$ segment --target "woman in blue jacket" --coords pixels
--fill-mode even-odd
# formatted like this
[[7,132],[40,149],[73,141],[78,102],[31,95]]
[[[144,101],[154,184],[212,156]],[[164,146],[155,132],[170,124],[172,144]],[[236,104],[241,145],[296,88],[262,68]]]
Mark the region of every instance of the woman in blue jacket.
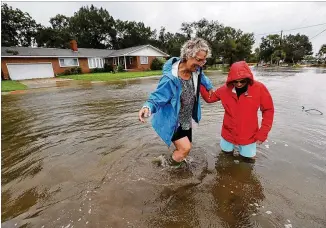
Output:
[[168,160],[170,165],[175,166],[180,166],[190,151],[192,139],[192,119],[199,123],[201,116],[201,111],[199,97],[200,85],[203,85],[211,94],[213,91],[213,87],[210,81],[202,71],[202,67],[206,62],[206,58],[210,56],[210,49],[206,41],[200,38],[196,38],[188,41],[181,47],[181,58],[173,57],[166,62],[163,67],[163,75],[160,80],[156,90],[150,94],[149,98],[139,112],[139,121],[144,122],[144,117],[148,117],[153,113],[152,124],[153,128],[166,144],[170,146],[172,141],[176,148],[172,155]]

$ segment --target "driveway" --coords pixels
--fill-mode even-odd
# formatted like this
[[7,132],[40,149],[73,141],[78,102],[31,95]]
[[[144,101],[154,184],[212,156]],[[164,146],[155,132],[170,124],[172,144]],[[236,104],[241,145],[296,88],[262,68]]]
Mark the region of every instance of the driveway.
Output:
[[74,80],[70,79],[54,78],[53,78],[46,78],[42,79],[38,79],[24,80],[20,80],[19,82],[25,85],[30,89],[43,88],[52,87],[56,87],[66,83],[68,84],[72,81]]

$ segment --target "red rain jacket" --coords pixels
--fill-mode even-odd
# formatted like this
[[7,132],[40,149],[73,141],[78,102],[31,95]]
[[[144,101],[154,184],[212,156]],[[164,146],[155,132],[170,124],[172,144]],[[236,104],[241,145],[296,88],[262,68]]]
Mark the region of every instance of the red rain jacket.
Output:
[[[267,138],[268,134],[272,127],[274,114],[274,107],[272,98],[266,87],[261,83],[254,80],[253,75],[249,67],[244,60],[233,64],[230,69],[226,83],[226,84],[216,90],[209,99],[209,93],[204,86],[201,86],[200,91],[203,98],[206,102],[211,103],[221,100],[221,102],[225,110],[222,129],[222,137],[226,140],[236,145],[247,145],[255,142],[258,140],[264,142]],[[250,79],[247,92],[240,95],[239,100],[233,85],[231,82],[235,80],[243,79],[245,78]],[[258,123],[258,111],[259,107],[263,118],[260,129]]]

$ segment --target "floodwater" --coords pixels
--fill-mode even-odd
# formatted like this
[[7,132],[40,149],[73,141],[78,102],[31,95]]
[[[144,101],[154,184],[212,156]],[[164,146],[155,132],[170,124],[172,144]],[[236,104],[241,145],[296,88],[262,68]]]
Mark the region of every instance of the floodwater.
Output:
[[[224,156],[220,152],[219,143],[223,111],[221,103],[207,104],[203,101],[202,121],[193,130],[193,148],[190,154],[189,169],[173,170],[153,164],[153,158],[173,152],[173,147],[169,148],[158,137],[149,122],[142,124],[138,122],[137,112],[149,94],[157,86],[158,78],[130,80],[114,84],[80,84],[74,87],[60,87],[26,94],[2,95],[2,156],[1,171],[2,199],[1,203],[2,227],[52,227],[75,228],[92,227],[96,228],[113,227],[153,227],[157,228],[188,227],[314,227],[326,228],[326,69],[311,69],[295,70],[254,70],[255,77],[266,85],[273,96],[275,108],[275,122],[268,141],[258,147],[257,162],[252,164],[237,161],[237,157]],[[215,87],[219,86],[225,80],[226,74],[208,73]],[[318,111],[304,111],[309,109],[317,109],[325,114],[321,116]]]

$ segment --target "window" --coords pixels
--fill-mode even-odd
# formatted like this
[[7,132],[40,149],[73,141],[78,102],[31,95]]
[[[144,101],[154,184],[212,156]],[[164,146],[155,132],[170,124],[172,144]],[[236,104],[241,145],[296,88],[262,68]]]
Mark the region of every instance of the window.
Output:
[[103,58],[88,58],[88,64],[90,69],[97,68],[103,68],[104,66],[104,62]]
[[140,63],[143,64],[148,64],[148,57],[146,56],[140,56]]
[[132,65],[133,63],[133,57],[129,57],[129,64]]
[[79,66],[79,63],[78,58],[59,58],[59,63],[60,67],[74,67]]
[[115,58],[113,58],[113,64],[116,65],[117,65],[117,59]]
[[123,65],[124,65],[124,58],[120,59],[120,64]]

